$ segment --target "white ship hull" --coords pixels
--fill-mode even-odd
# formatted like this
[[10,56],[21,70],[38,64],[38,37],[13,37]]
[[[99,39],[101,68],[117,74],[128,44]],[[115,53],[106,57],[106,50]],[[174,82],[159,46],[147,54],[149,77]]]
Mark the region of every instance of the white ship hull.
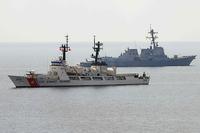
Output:
[[12,81],[16,87],[49,87],[66,87],[87,86],[98,86],[131,85],[148,85],[150,77],[143,73],[143,75],[140,75],[136,73],[121,74],[117,74],[116,71],[116,67],[114,67],[108,68],[106,64],[100,61],[99,60],[99,53],[102,48],[100,47],[104,44],[97,42],[96,44],[94,40],[94,46],[93,48],[95,52],[95,57],[92,53],[92,57],[95,58],[95,63],[90,68],[86,68],[78,66],[69,66],[66,62],[66,57],[65,53],[68,52],[69,48],[68,43],[68,36],[66,36],[66,44],[61,46],[60,49],[62,52],[63,56],[58,59],[58,60],[51,61],[51,63],[49,71],[45,74],[38,74],[33,71],[29,71],[25,76],[13,76],[9,75],[9,77]]
[[13,76],[9,75],[9,77],[17,88],[30,87],[70,87],[87,86],[108,86],[125,85],[148,85],[149,83],[149,77],[139,77],[127,76],[125,79],[121,80],[117,80],[115,76],[114,79],[110,80],[106,80],[104,79],[106,78],[102,77],[103,80],[93,80],[91,77],[91,80],[82,80],[80,76],[79,79],[80,80],[57,80],[47,79],[43,77],[40,76],[39,78],[29,79],[27,77],[23,76]]

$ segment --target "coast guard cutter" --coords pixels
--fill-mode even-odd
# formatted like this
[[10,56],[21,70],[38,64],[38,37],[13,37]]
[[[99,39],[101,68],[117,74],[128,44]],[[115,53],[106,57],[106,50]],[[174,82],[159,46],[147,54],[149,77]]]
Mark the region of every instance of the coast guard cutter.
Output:
[[9,77],[12,81],[16,87],[53,87],[84,86],[97,86],[118,85],[148,85],[149,83],[150,77],[148,76],[144,73],[140,75],[137,73],[116,74],[116,67],[114,67],[108,68],[106,63],[102,61],[99,57],[99,53],[102,48],[103,43],[99,42],[96,43],[94,39],[94,44],[93,48],[95,53],[90,57],[94,58],[94,62],[92,63],[90,68],[88,68],[77,66],[69,66],[66,61],[66,54],[70,49],[69,45],[68,44],[68,36],[66,36],[66,44],[64,44],[59,48],[62,52],[62,56],[57,60],[51,61],[50,69],[47,74],[40,74],[33,72],[35,71],[30,71],[24,76],[17,76],[9,75]]

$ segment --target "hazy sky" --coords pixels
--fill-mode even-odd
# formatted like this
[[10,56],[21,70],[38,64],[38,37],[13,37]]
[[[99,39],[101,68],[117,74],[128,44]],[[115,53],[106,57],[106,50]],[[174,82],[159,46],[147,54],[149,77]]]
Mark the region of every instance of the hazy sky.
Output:
[[12,41],[23,42],[58,41],[64,41],[63,35],[70,34],[70,41],[91,41],[93,34],[97,35],[98,40],[107,41],[146,41],[145,37],[149,29],[150,23],[159,33],[159,41],[200,41],[200,0],[0,0],[0,42],[14,42]]

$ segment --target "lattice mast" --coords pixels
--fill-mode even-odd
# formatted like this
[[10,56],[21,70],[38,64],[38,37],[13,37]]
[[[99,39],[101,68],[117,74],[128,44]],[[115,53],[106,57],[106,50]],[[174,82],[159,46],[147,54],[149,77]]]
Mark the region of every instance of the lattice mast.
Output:
[[155,35],[159,33],[157,32],[155,32],[151,27],[150,25],[150,31],[148,33],[151,35],[146,38],[151,40],[151,48],[153,45],[153,49],[158,46],[158,42],[156,42],[156,39],[159,37]]
[[100,63],[99,62],[98,63],[99,59],[101,59],[99,56],[100,50],[104,48],[102,48],[103,45],[104,44],[98,41],[97,44],[95,40],[96,36],[94,34],[94,44],[93,49],[95,53],[95,55],[93,54],[92,53],[91,58],[94,58],[95,60],[94,64],[96,65]]
[[70,48],[68,42],[68,35],[64,36],[66,37],[66,43],[61,45],[60,49],[62,52],[63,57],[62,58],[63,61],[66,61],[66,52],[69,52],[70,50]]

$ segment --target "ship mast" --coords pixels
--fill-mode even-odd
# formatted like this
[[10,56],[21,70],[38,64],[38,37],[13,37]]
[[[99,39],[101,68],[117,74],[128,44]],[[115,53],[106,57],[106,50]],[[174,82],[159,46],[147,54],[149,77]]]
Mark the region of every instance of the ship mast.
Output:
[[64,36],[66,37],[66,44],[62,44],[60,48],[60,49],[62,52],[63,57],[62,60],[65,61],[66,61],[66,52],[70,51],[70,48],[68,42],[68,35]]
[[153,44],[153,49],[158,46],[158,42],[156,42],[156,39],[159,38],[155,35],[159,33],[157,32],[156,32],[151,28],[151,24],[150,27],[150,32],[147,32],[151,35],[147,37],[147,38],[151,40],[151,48]]
[[97,61],[100,59],[99,54],[100,50],[104,48],[102,48],[103,45],[104,44],[98,41],[96,44],[95,39],[96,36],[94,34],[94,44],[93,49],[95,53],[95,55],[93,54],[90,56],[95,59],[94,65],[96,65],[101,64]]

